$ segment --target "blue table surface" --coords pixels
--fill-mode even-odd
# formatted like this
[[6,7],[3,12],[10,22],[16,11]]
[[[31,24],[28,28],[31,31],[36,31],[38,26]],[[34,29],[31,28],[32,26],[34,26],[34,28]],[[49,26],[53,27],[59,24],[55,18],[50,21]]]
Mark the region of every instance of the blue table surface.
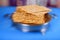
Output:
[[49,12],[52,14],[53,13],[57,15],[57,18],[52,18],[50,22],[50,25],[48,30],[44,36],[39,32],[23,32],[19,30],[15,29],[17,28],[12,27],[12,21],[9,19],[4,18],[4,15],[7,14],[12,14],[14,11],[15,13],[16,7],[0,7],[0,40],[60,40],[60,9],[58,8],[51,8],[53,7],[49,8],[53,11]]

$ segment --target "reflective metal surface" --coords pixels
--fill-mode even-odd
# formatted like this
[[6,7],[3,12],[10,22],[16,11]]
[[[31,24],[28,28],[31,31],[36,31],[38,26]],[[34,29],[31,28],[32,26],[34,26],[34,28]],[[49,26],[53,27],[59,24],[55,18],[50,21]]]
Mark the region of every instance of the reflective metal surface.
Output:
[[[13,23],[15,26],[16,27],[24,32],[32,32],[30,31],[34,32],[35,31],[40,32],[44,35],[47,30],[49,27],[49,22],[50,22],[52,18],[56,18],[58,17],[54,14],[49,14],[51,17],[51,19],[47,22],[41,25],[30,25],[26,24],[16,23],[12,21]],[[12,20],[11,15],[8,15],[11,19]],[[6,15],[5,14],[5,16],[6,16]]]

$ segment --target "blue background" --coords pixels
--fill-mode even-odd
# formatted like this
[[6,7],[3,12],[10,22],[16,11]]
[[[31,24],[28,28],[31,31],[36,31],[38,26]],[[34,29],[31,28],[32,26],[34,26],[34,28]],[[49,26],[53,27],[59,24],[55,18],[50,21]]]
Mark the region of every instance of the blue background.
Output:
[[12,14],[14,11],[15,13],[16,7],[0,7],[0,40],[60,40],[60,9],[58,8],[52,8],[52,7],[49,9],[53,10],[49,13],[53,13],[57,15],[57,16],[56,20],[54,17],[50,22],[50,25],[48,30],[44,36],[39,32],[23,32],[19,30],[15,29],[17,28],[12,27],[12,21],[10,19],[6,18],[4,18],[4,15],[7,14]]

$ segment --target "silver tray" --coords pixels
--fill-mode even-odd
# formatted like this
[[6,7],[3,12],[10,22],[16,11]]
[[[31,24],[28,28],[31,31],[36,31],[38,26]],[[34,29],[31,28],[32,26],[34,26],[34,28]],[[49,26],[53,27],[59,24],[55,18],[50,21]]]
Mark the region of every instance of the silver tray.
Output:
[[35,32],[36,31],[37,32],[38,31],[42,33],[42,34],[46,34],[45,33],[49,27],[49,24],[52,18],[56,18],[56,15],[54,14],[49,14],[49,15],[51,18],[49,21],[43,24],[39,25],[31,25],[19,23],[15,23],[12,19],[12,15],[9,15],[9,19],[10,17],[12,21],[16,28],[17,28],[23,31],[24,32],[32,32],[30,31]]

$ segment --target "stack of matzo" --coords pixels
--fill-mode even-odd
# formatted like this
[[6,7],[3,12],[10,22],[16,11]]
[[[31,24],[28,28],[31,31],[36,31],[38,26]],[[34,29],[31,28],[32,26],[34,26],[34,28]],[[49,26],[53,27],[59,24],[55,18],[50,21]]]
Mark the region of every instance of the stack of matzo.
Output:
[[47,8],[42,6],[34,5],[29,5],[25,6],[18,6],[16,10],[16,13],[15,11],[12,17],[13,21],[16,22],[27,24],[44,24],[45,22],[45,13],[46,15],[49,11],[50,13],[50,9]]

